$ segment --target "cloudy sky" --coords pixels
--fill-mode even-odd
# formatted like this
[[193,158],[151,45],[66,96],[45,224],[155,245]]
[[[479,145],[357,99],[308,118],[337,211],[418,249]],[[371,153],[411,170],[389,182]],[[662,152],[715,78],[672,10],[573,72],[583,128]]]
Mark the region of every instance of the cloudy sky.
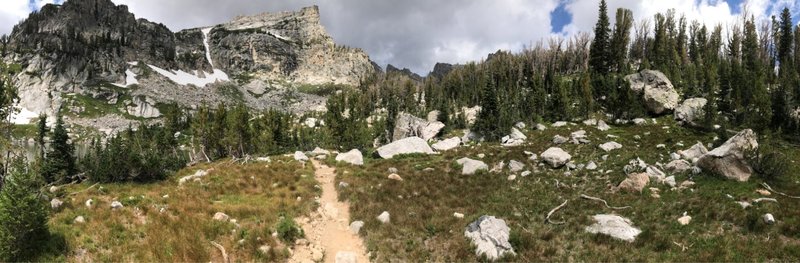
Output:
[[[460,63],[483,59],[487,54],[500,49],[517,51],[539,40],[555,36],[569,36],[581,31],[590,32],[596,22],[598,0],[409,0],[403,1],[383,0],[132,0],[111,0],[116,3],[128,5],[137,16],[165,24],[173,30],[213,25],[225,22],[236,16],[269,12],[295,10],[307,5],[318,5],[321,11],[322,23],[338,43],[365,49],[373,59],[383,67],[389,63],[401,68],[407,67],[423,75],[430,71],[436,62]],[[613,18],[613,9],[624,7],[632,10],[637,21],[672,8],[688,17],[708,24],[731,23],[745,10],[763,20],[788,6],[797,19],[800,12],[800,0],[608,0],[609,14]],[[0,9],[0,34],[9,33],[13,25],[44,4],[64,0],[3,0]]]

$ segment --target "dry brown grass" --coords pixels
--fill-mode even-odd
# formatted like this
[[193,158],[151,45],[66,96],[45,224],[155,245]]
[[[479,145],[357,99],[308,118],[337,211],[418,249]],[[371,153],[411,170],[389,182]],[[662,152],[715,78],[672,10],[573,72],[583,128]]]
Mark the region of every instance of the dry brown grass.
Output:
[[[305,214],[315,207],[314,197],[319,195],[311,166],[303,167],[298,162],[280,158],[270,163],[251,163],[243,165],[233,164],[227,160],[186,168],[166,181],[149,184],[103,184],[86,191],[80,192],[92,184],[87,183],[71,186],[63,191],[64,207],[50,218],[50,230],[65,237],[68,249],[66,260],[71,261],[134,262],[197,262],[222,261],[221,254],[210,242],[222,244],[231,261],[281,261],[288,256],[287,248],[271,236],[281,215],[293,216]],[[191,174],[200,169],[209,169],[210,173],[199,182],[189,182],[179,187],[176,179]],[[222,212],[237,220],[238,226],[229,222],[213,221],[212,216],[217,212]],[[125,205],[124,209],[110,210],[110,205],[116,199]],[[272,248],[269,253],[263,254],[257,248],[265,244]],[[83,224],[72,223],[77,216],[84,216],[87,222]],[[83,202],[92,198],[96,203],[88,209]]]

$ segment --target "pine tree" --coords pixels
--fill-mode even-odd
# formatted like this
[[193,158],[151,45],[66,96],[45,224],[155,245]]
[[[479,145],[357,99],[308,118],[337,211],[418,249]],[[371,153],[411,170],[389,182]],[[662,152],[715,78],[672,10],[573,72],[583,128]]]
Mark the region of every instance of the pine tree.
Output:
[[64,125],[63,119],[59,114],[52,136],[51,148],[48,152],[44,161],[43,174],[47,182],[66,182],[75,172],[75,164],[74,147],[69,141],[69,136]]
[[621,73],[625,73],[629,72],[629,67],[626,60],[628,52],[628,44],[630,40],[630,32],[633,26],[633,14],[631,10],[622,8],[616,10],[616,21],[610,44],[610,69]]
[[481,110],[474,125],[473,130],[484,137],[485,140],[490,141],[498,141],[508,131],[502,129],[498,120],[500,113],[498,108],[498,104],[496,92],[495,81],[491,78],[485,85],[482,91],[481,102],[480,104]]
[[45,139],[46,135],[49,130],[46,123],[47,118],[46,114],[41,114],[38,121],[37,126],[37,134],[36,143],[38,144],[39,150],[39,156],[40,160],[44,160],[45,156],[45,150],[46,144]]
[[40,188],[44,185],[38,174],[25,165],[25,160],[15,160],[5,183],[0,192],[0,261],[7,262],[16,262],[32,260],[36,253],[41,250],[41,245],[45,243],[49,235],[47,226],[48,214],[47,207],[41,196]]
[[589,67],[594,73],[601,74],[605,74],[609,72],[609,62],[611,57],[609,47],[610,22],[607,13],[607,6],[605,0],[601,0],[599,8],[599,17],[594,30],[594,38],[591,44],[590,50]]
[[793,54],[792,56],[793,48],[793,25],[792,18],[789,8],[785,7],[782,12],[780,18],[780,33],[779,31],[780,38],[780,42],[778,46],[778,58],[780,62],[780,67],[781,71],[780,75],[783,76],[793,71]]

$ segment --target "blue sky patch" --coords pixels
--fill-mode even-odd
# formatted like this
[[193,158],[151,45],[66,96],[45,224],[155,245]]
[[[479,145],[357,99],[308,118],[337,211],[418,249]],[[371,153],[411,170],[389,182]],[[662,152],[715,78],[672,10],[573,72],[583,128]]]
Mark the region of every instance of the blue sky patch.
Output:
[[551,23],[552,31],[556,33],[562,33],[564,27],[572,22],[572,16],[566,9],[567,1],[561,1],[558,6],[555,10],[551,12]]

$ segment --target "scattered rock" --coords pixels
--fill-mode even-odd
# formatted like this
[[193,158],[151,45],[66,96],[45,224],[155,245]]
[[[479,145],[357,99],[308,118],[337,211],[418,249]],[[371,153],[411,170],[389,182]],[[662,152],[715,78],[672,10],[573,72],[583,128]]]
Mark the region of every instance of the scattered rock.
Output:
[[501,140],[503,146],[508,147],[518,146],[523,144],[527,138],[525,135],[516,128],[512,128],[511,130],[511,134],[503,137]]
[[385,211],[380,214],[380,215],[376,217],[377,220],[384,224],[390,223],[390,214],[386,211]]
[[599,120],[597,124],[596,128],[601,131],[607,131],[611,129],[611,127],[603,121],[601,120]]
[[562,127],[567,125],[567,122],[561,121],[559,121],[554,123],[550,126],[555,127]]
[[514,249],[509,242],[510,230],[505,221],[492,216],[488,216],[484,215],[474,222],[470,223],[467,227],[464,234],[472,243],[476,248],[476,256],[484,255],[488,259],[492,261],[496,260],[506,255],[515,255]]
[[508,166],[510,171],[514,173],[522,171],[525,167],[525,164],[515,160],[511,160]]
[[772,193],[764,189],[757,189],[756,192],[761,195],[766,196],[770,196],[771,194]]
[[628,175],[630,176],[621,182],[617,188],[620,190],[632,192],[637,192],[641,193],[644,188],[649,183],[650,179],[647,173],[636,173]]
[[612,237],[618,239],[629,242],[633,242],[637,236],[641,233],[641,230],[632,226],[632,222],[628,219],[617,215],[603,214],[599,214],[594,216],[593,215],[594,224],[587,227],[584,231],[595,234],[604,234]]
[[774,217],[771,213],[768,213],[763,216],[763,219],[765,223],[771,225],[775,223],[776,221]]
[[745,209],[751,206],[751,203],[744,201],[736,201],[736,203],[740,205],[743,209]]
[[120,209],[124,207],[121,202],[117,201],[113,201],[110,206],[111,206],[112,209]]
[[585,168],[588,170],[595,170],[599,167],[597,165],[594,161],[590,161],[586,166]]
[[677,184],[675,176],[667,176],[663,181],[663,183],[671,187],[675,187]]
[[672,160],[680,160],[681,158],[681,156],[677,153],[674,152],[670,154],[671,161]]
[[194,174],[186,176],[183,177],[179,179],[179,185],[181,185],[189,181],[201,178],[207,175],[209,171],[205,170],[197,170]]
[[492,173],[500,173],[504,169],[506,165],[504,161],[502,161],[498,163],[489,171]]
[[268,255],[271,249],[272,248],[268,245],[261,245],[263,246],[259,246],[258,250],[261,254],[266,255]]
[[362,221],[354,221],[350,224],[349,228],[352,234],[358,235],[360,231],[360,230],[364,225],[365,223]]
[[507,178],[508,181],[514,181],[516,179],[516,175],[512,174],[513,175],[509,175]]
[[344,188],[350,187],[348,186],[350,185],[346,182],[340,181],[338,187],[343,189]]
[[411,137],[419,137],[426,141],[435,137],[446,125],[441,122],[436,121],[432,122],[427,121],[404,112],[402,112],[397,115],[396,120],[395,128],[394,128],[392,141],[394,142]]
[[645,171],[649,177],[651,181],[653,181],[657,183],[664,183],[664,182],[666,178],[666,174],[656,167],[651,165],[646,168]]
[[697,165],[701,168],[722,176],[726,178],[736,180],[742,182],[747,181],[754,171],[748,163],[744,156],[745,152],[757,149],[758,145],[755,134],[751,129],[746,129],[731,138],[725,143],[719,147],[705,154],[698,160]]
[[63,203],[62,201],[56,198],[53,198],[50,202],[51,208],[54,210],[58,210],[61,206]]
[[49,188],[49,192],[51,193],[55,193],[58,192],[60,188],[56,186],[52,186]]
[[645,119],[641,118],[637,118],[633,120],[633,123],[638,126],[645,125],[647,123]]
[[296,151],[293,156],[296,161],[305,162],[309,160],[309,159],[304,153],[300,151]]
[[559,144],[563,144],[569,141],[569,139],[560,135],[555,135],[552,141],[553,143],[558,145]]
[[390,167],[389,169],[388,167],[388,173],[398,173],[398,169],[394,167]]
[[482,170],[487,171],[489,170],[488,165],[482,161],[475,160],[468,158],[463,158],[458,160],[457,159],[456,163],[462,166],[462,175],[470,175],[474,174],[478,171]]
[[532,174],[532,172],[530,171],[525,171],[520,174],[522,177],[526,177]]
[[357,261],[357,256],[354,252],[344,251],[340,251],[336,253],[335,258],[335,263],[356,263]]
[[432,145],[432,148],[438,151],[447,151],[458,147],[461,143],[461,138],[457,137],[453,137],[448,139],[437,142]]
[[666,170],[672,173],[678,173],[678,174],[687,172],[691,170],[691,164],[688,162],[684,160],[673,160],[665,166]]
[[343,162],[348,163],[354,165],[360,166],[364,164],[363,157],[362,153],[357,149],[354,149],[346,153],[341,153],[336,156],[335,160],[339,162]]
[[623,147],[622,145],[616,142],[609,142],[599,145],[599,148],[605,151],[605,152],[609,152],[613,150],[620,149]]
[[542,160],[551,166],[551,167],[555,169],[559,168],[563,166],[570,161],[572,156],[562,149],[557,147],[551,147],[541,154]]
[[691,98],[686,100],[678,106],[675,110],[674,115],[674,120],[685,123],[693,127],[697,127],[700,125],[695,121],[701,120],[705,117],[704,108],[707,103],[707,99],[703,98]]
[[89,200],[85,201],[85,205],[87,208],[91,208],[94,202],[92,199],[87,199]]
[[85,218],[82,216],[77,216],[74,220],[73,222],[77,224],[81,224],[85,223]]
[[546,126],[540,123],[538,123],[535,125],[535,129],[541,131],[543,131],[547,129]]
[[213,220],[226,222],[230,219],[228,215],[224,213],[220,212],[214,213]]
[[691,222],[692,218],[691,216],[685,215],[681,217],[677,220],[681,225],[687,225]]
[[394,173],[388,176],[388,180],[389,179],[397,181],[403,181],[403,177],[402,179],[398,174]]
[[419,153],[424,154],[434,154],[433,150],[430,147],[424,139],[417,137],[409,137],[391,143],[383,146],[377,149],[378,154],[381,158],[386,159],[392,159],[395,155]]

